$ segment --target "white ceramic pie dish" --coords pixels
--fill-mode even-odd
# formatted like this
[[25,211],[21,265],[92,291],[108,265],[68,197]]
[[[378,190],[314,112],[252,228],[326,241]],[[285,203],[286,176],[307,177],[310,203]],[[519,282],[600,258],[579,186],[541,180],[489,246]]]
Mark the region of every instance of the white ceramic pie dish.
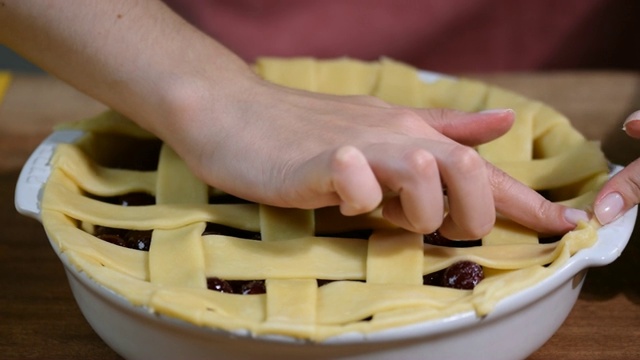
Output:
[[[202,327],[154,313],[145,307],[134,306],[126,299],[101,285],[73,266],[55,243],[50,242],[63,264],[74,296],[84,316],[99,336],[118,353],[128,359],[295,359],[299,358],[314,359],[524,359],[544,344],[562,324],[573,307],[581,289],[588,268],[606,265],[612,262],[621,254],[631,235],[637,215],[637,206],[615,222],[599,229],[596,244],[575,254],[551,276],[532,286],[500,301],[489,315],[481,318],[472,311],[446,318],[409,325],[369,334],[352,333],[337,336],[318,343],[277,336],[253,336],[248,332],[231,332]],[[41,221],[40,204],[42,191],[51,171],[49,162],[57,144],[76,141],[83,133],[78,131],[57,131],[42,142],[28,160],[22,170],[16,187],[15,204],[18,212]],[[420,79],[428,83],[441,78],[442,74],[421,71]]]
[[[463,313],[449,318],[410,325],[370,334],[344,334],[316,344],[282,337],[252,337],[249,333],[230,332],[198,327],[185,322],[157,315],[145,308],[131,305],[127,300],[102,286],[71,265],[65,256],[52,244],[64,266],[73,293],[82,312],[95,331],[107,344],[124,357],[130,359],[193,359],[208,358],[231,359],[257,358],[386,359],[518,359],[525,358],[545,343],[561,325],[571,310],[579,294],[588,268],[610,264],[621,254],[631,236],[637,213],[635,207],[616,221],[597,230],[599,238],[596,244],[575,254],[551,276],[533,286],[500,301],[488,316],[479,319],[474,312]],[[42,142],[23,167],[16,189],[15,206],[20,213],[40,220],[40,202],[41,192],[50,172],[49,161],[57,144],[74,141],[81,133],[74,131],[57,131]]]

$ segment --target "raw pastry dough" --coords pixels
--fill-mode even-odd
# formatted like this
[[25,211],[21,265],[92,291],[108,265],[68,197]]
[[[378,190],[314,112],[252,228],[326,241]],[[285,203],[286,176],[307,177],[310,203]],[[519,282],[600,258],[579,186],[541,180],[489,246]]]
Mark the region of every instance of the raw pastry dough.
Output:
[[[81,271],[138,306],[199,325],[231,330],[248,330],[254,334],[278,334],[317,341],[348,332],[370,332],[474,310],[480,316],[489,313],[498,301],[547,277],[574,253],[593,244],[597,239],[595,224],[583,223],[554,244],[539,244],[537,233],[501,218],[480,247],[449,248],[423,244],[422,236],[392,227],[375,211],[367,215],[345,218],[334,208],[311,210],[282,209],[256,204],[208,204],[209,195],[220,192],[198,181],[169,147],[160,144],[158,169],[145,171],[111,168],[108,154],[124,142],[154,141],[153,136],[112,111],[91,119],[65,127],[86,130],[86,136],[76,144],[59,145],[52,161],[52,173],[45,187],[42,204],[43,223],[55,247]],[[348,59],[318,61],[310,58],[283,59],[261,58],[254,69],[269,81],[306,90],[339,94],[368,94],[392,103],[417,107],[446,107],[469,111],[510,106],[518,114],[513,128],[503,137],[478,147],[479,153],[500,168],[535,189],[547,191],[573,206],[587,206],[607,175],[607,163],[597,143],[590,142],[572,128],[567,119],[545,105],[505,90],[469,79],[442,77],[435,81],[423,81],[416,69],[389,59],[369,63]],[[460,290],[422,285],[422,276],[449,266],[459,260],[472,260],[484,266],[488,275],[474,290]],[[150,252],[128,249],[107,243],[89,233],[94,226],[153,231]],[[233,280],[266,279],[266,295],[234,295],[207,290],[206,278],[211,277]],[[123,207],[99,201],[95,198],[142,191],[156,196],[156,205]],[[202,235],[208,222],[261,233],[262,242],[222,235]],[[357,229],[374,229],[369,239],[316,236]],[[319,287],[316,279],[337,280]]]

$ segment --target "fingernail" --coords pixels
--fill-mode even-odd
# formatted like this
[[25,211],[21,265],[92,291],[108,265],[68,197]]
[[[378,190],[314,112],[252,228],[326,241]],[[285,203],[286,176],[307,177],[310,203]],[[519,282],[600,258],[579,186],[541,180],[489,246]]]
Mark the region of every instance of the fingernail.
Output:
[[509,108],[505,108],[503,109],[499,108],[497,109],[489,109],[480,111],[479,113],[484,114],[496,114],[509,113],[513,113],[514,111],[514,110]]
[[608,194],[595,205],[594,210],[595,215],[599,222],[604,225],[609,223],[616,219],[621,213],[624,205],[623,199],[620,193],[614,192]]
[[579,221],[583,221],[588,222],[589,218],[588,214],[584,211],[577,209],[571,208],[567,208],[565,211],[564,216],[567,221],[575,225],[577,225]]
[[626,126],[630,123],[636,121],[640,121],[640,111],[637,111],[633,113],[626,118],[623,124],[623,128],[622,129],[626,131]]

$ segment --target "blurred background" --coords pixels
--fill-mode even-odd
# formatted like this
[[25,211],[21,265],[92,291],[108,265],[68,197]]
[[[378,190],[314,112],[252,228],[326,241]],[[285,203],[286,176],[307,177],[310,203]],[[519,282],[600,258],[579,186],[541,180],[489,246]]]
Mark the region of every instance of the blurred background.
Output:
[[[387,56],[423,69],[451,73],[472,73],[581,69],[640,70],[640,29],[637,25],[637,17],[640,12],[640,1],[632,0],[353,0],[163,0],[185,19],[229,48],[248,62],[253,62],[257,56],[311,56],[321,58],[347,56],[364,60],[376,60],[381,56]],[[33,71],[39,70],[7,49],[0,47],[0,68]]]
[[0,46],[0,69],[7,69],[16,71],[20,71],[38,73],[43,72],[40,68],[34,65],[21,57],[11,50],[3,46]]

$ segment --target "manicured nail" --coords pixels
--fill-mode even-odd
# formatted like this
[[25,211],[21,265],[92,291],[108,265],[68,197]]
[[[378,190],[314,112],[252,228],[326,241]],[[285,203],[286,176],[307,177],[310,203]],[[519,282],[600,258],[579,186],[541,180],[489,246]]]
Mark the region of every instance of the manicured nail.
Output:
[[630,123],[636,121],[640,121],[640,110],[633,113],[626,118],[623,124],[623,130],[627,131],[626,130],[626,126]]
[[583,221],[588,222],[589,218],[588,214],[584,211],[577,209],[571,208],[567,208],[564,213],[564,216],[567,221],[575,225],[577,225],[579,221]]
[[513,113],[514,111],[514,110],[509,108],[505,108],[503,109],[499,108],[497,109],[489,109],[480,111],[479,113],[484,114],[496,114],[509,113]]
[[620,216],[624,205],[624,201],[620,193],[614,192],[608,194],[595,205],[594,210],[595,215],[598,220],[602,225],[607,224],[611,222]]

